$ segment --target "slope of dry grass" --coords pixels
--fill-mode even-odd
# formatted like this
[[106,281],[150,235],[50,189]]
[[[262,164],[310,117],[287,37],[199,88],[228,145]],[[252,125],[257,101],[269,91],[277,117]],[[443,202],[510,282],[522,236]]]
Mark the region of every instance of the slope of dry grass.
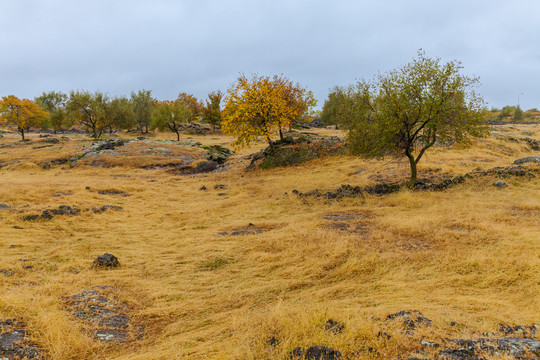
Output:
[[[38,165],[44,161],[76,152],[85,140],[76,137],[62,146],[32,149],[36,143],[0,148],[0,162],[9,164],[0,169],[0,202],[14,208],[0,211],[0,269],[14,272],[13,276],[0,276],[0,319],[18,317],[26,323],[33,341],[52,359],[283,359],[296,346],[325,345],[338,349],[348,358],[395,358],[417,349],[421,335],[437,338],[472,335],[497,329],[497,323],[526,324],[540,322],[540,178],[507,178],[508,187],[500,190],[492,186],[495,177],[479,177],[443,192],[413,192],[406,190],[383,197],[369,196],[332,200],[296,197],[291,190],[335,189],[342,184],[371,185],[378,179],[407,179],[407,166],[391,161],[362,160],[351,157],[330,157],[293,167],[245,172],[246,156],[264,144],[241,150],[222,173],[176,176],[157,170],[142,170],[130,166],[106,168],[56,166],[46,171]],[[525,143],[504,140],[504,136],[518,136],[525,130],[536,134],[527,136],[539,139],[539,126],[498,127],[492,137],[475,142],[471,147],[434,148],[420,164],[420,176],[427,173],[460,175],[479,167],[509,166],[515,158],[536,154]],[[95,341],[83,331],[84,325],[71,315],[63,299],[91,287],[113,285],[117,299],[128,307],[134,323],[144,326],[144,336],[125,344],[106,344]],[[434,326],[409,336],[382,320],[387,314],[406,309],[418,309],[434,321]],[[77,216],[58,216],[49,221],[22,222],[22,216],[65,204],[83,209],[115,204],[125,210],[98,214],[83,211]],[[121,267],[112,271],[91,269],[92,260],[107,251],[119,257]],[[336,335],[324,330],[323,324],[329,317],[345,323],[345,331]],[[211,135],[191,138],[208,144],[228,144],[233,139]],[[85,188],[126,191],[130,196],[103,195]],[[236,228],[268,230],[257,234],[232,235]],[[17,137],[5,135],[0,144],[13,144]],[[389,339],[376,337],[381,328],[393,336]],[[275,348],[267,343],[273,335],[279,340]],[[364,352],[369,347],[377,349],[379,356]],[[344,213],[356,215],[348,220],[339,220]],[[225,189],[213,189],[216,184],[225,184]],[[449,328],[450,320],[460,324]]]

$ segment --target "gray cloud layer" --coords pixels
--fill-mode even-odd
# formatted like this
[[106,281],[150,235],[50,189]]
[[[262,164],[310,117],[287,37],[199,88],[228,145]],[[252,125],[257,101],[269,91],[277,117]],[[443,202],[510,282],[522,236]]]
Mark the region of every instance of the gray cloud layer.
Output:
[[282,74],[312,90],[322,106],[329,89],[335,85],[346,85],[360,78],[370,78],[378,72],[386,72],[410,61],[422,47],[428,56],[462,60],[465,73],[481,76],[480,92],[491,105],[498,106],[517,103],[519,93],[522,108],[540,107],[540,23],[537,18],[540,13],[540,1],[481,1],[441,0],[378,1],[236,0],[130,1],[0,0],[0,95],[12,94],[32,98],[50,90],[68,91],[74,89],[102,90],[112,95],[125,95],[142,88],[151,89],[157,98],[175,98],[180,91],[188,91],[203,99],[212,90],[226,90],[239,73]]

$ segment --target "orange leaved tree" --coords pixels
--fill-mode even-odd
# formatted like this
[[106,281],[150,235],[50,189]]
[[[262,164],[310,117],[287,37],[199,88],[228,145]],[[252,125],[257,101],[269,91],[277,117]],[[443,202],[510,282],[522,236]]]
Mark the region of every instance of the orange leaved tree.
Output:
[[271,136],[278,131],[283,141],[282,128],[288,128],[293,121],[310,109],[316,102],[311,92],[305,89],[282,76],[259,76],[255,74],[250,79],[242,74],[227,92],[224,102],[222,129],[225,133],[236,137],[235,145],[239,146],[246,145],[260,137],[266,138],[272,148]]
[[0,121],[7,125],[16,125],[18,132],[21,134],[23,142],[25,139],[25,134],[30,128],[39,126],[47,117],[47,113],[43,110],[34,102],[28,99],[20,99],[12,95],[4,96],[0,102]]

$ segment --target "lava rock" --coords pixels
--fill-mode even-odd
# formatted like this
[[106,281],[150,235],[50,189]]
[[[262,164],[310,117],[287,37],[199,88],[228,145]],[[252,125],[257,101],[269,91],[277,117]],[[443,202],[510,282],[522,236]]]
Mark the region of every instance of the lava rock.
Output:
[[526,157],[518,159],[514,161],[514,164],[522,164],[532,162],[539,164],[540,164],[540,156],[529,156],[531,157]]
[[324,346],[312,346],[305,350],[300,347],[293,349],[291,353],[292,357],[300,358],[303,357],[307,360],[335,360],[341,358],[341,352]]
[[506,182],[499,180],[500,181],[496,181],[493,183],[493,187],[494,185],[495,187],[500,189],[504,188],[508,186]]
[[345,327],[345,325],[344,324],[339,322],[332,319],[328,319],[325,323],[325,330],[326,330],[335,334],[337,334],[342,333]]
[[119,266],[119,262],[117,258],[113,255],[108,253],[105,253],[105,254],[98,257],[93,261],[93,266],[96,267],[115,267]]

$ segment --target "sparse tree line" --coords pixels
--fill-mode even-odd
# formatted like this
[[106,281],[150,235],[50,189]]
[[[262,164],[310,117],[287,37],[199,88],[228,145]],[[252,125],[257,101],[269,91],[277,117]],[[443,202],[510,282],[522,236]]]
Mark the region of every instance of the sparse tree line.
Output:
[[537,108],[533,108],[523,111],[519,105],[515,106],[508,105],[500,109],[494,107],[490,109],[490,113],[498,120],[502,121],[507,120],[521,121],[526,120],[531,120],[540,119],[540,112]]
[[[461,63],[454,61],[442,64],[439,59],[426,57],[420,49],[417,58],[398,69],[378,75],[371,80],[361,80],[350,86],[332,88],[320,115],[324,123],[338,125],[346,131],[351,154],[367,157],[391,156],[408,159],[411,171],[410,183],[417,183],[417,165],[427,150],[436,144],[448,144],[465,141],[486,134],[486,109],[483,100],[475,91],[479,82],[478,78],[461,75]],[[283,140],[283,130],[290,128],[293,121],[302,118],[317,104],[310,91],[282,76],[246,76],[241,74],[224,95],[218,91],[210,93],[205,105],[192,95],[182,92],[175,101],[156,101],[146,89],[131,94],[131,98],[111,98],[99,92],[72,91],[69,95],[53,92],[45,93],[34,101],[7,96],[0,103],[0,114],[5,123],[17,125],[22,135],[29,127],[43,124],[55,130],[78,124],[88,129],[95,138],[99,138],[103,132],[114,128],[129,129],[136,127],[143,133],[149,129],[169,130],[176,133],[178,139],[181,124],[202,119],[215,126],[221,125],[223,132],[236,138],[234,145],[243,146],[257,139],[265,139],[274,151],[272,137],[279,135]]]
[[180,93],[177,99],[170,101],[159,101],[152,97],[150,90],[141,90],[137,92],[132,92],[130,97],[110,97],[102,92],[72,91],[68,95],[60,92],[46,92],[33,100],[17,98],[13,95],[5,96],[0,100],[0,119],[3,124],[16,126],[23,139],[26,132],[32,128],[52,129],[55,133],[77,125],[88,131],[95,138],[100,138],[103,133],[115,129],[121,129],[126,130],[137,129],[143,134],[152,129],[169,130],[178,133],[182,123],[204,120],[215,127],[221,123],[221,109],[220,104],[223,94],[219,91],[210,93],[205,105],[193,95],[186,93]]

